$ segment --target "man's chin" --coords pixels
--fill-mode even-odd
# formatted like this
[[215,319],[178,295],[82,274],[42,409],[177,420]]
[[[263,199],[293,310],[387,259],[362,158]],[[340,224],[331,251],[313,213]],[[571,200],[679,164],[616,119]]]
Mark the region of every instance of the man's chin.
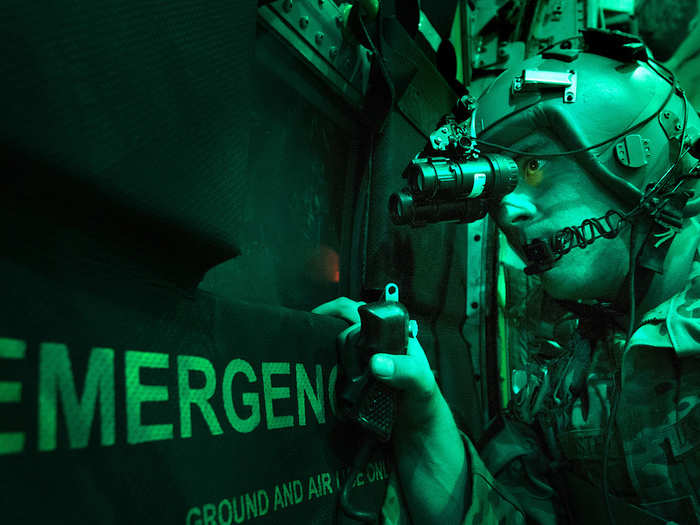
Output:
[[599,282],[592,281],[590,277],[584,273],[573,273],[570,268],[564,268],[555,266],[555,267],[541,274],[541,281],[543,289],[547,294],[556,299],[573,301],[580,300],[585,300],[606,299],[606,294]]
[[590,286],[586,286],[581,283],[577,275],[572,275],[571,271],[556,265],[553,268],[541,274],[541,280],[542,286],[545,292],[555,299],[568,300],[590,299],[594,298],[589,296],[592,291]]

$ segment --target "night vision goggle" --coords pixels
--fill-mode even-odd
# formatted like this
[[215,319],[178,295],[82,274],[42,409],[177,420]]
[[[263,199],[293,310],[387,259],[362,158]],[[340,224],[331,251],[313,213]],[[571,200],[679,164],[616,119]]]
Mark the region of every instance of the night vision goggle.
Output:
[[[404,170],[402,177],[408,181],[408,186],[389,197],[389,210],[393,224],[417,227],[432,223],[446,222],[469,223],[481,219],[517,186],[520,169],[513,158],[502,154],[480,154],[471,116],[476,107],[476,100],[466,94],[459,101],[452,114],[445,116],[422,152],[414,158]],[[690,192],[679,192],[680,183],[670,192],[660,195],[656,188],[674,170],[680,159],[681,155],[655,187],[645,192],[638,205],[626,214],[611,210],[603,217],[586,219],[581,225],[568,227],[555,233],[548,239],[535,239],[523,247],[527,275],[541,273],[552,268],[555,262],[575,247],[584,248],[599,238],[615,238],[620,232],[622,227],[636,217],[645,214],[653,219],[654,231],[677,233],[681,226],[681,211],[690,196]],[[654,252],[644,256],[650,261],[649,269],[660,272],[666,248],[654,247],[644,250]],[[680,180],[699,177],[691,173]]]
[[389,210],[393,223],[399,225],[423,226],[427,224],[448,221],[463,223],[473,222],[484,217],[490,205],[498,202],[502,197],[516,189],[519,168],[513,158],[499,154],[481,154],[476,146],[470,118],[475,106],[474,98],[466,95],[460,99],[454,112],[443,118],[437,130],[432,133],[424,151],[411,161],[404,171],[403,176],[408,182],[408,186],[389,197]]

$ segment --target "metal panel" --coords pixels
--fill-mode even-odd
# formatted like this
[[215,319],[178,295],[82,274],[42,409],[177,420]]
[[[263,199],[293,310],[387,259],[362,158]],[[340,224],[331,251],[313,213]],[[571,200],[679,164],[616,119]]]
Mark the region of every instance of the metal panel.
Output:
[[491,228],[488,217],[467,225],[468,235],[468,240],[466,274],[466,320],[463,331],[464,337],[469,343],[475,380],[481,399],[484,421],[488,420],[488,404],[484,401],[488,399],[486,366],[487,360],[486,352],[487,348],[486,339],[486,319],[491,306],[490,290],[487,286],[487,281],[489,274],[489,263],[492,254],[489,254],[487,239]]
[[527,44],[527,56],[531,56],[552,43],[577,35],[584,26],[585,18],[584,3],[578,0],[542,0],[538,3]]
[[370,66],[370,52],[352,39],[344,38],[340,8],[330,0],[277,0],[258,10],[260,18],[290,46],[319,74],[339,93],[356,108],[360,107],[367,90]]

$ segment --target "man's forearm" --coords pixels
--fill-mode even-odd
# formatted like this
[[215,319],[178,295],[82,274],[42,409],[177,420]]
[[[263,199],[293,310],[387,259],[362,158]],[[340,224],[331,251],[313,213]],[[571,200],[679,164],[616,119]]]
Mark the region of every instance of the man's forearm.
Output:
[[395,453],[400,460],[398,466],[398,474],[408,507],[409,513],[414,524],[429,525],[457,525],[461,523],[470,501],[465,501],[469,480],[468,467],[463,443],[452,415],[442,395],[438,394],[431,402],[431,412],[433,416],[422,432],[397,432],[394,443]]

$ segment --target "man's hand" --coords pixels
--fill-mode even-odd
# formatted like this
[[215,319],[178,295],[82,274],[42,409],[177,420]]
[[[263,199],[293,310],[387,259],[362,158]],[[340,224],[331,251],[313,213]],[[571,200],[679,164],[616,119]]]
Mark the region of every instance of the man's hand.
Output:
[[[409,337],[407,355],[399,355],[379,353],[374,355],[370,362],[370,368],[376,378],[402,392],[397,424],[405,431],[423,431],[429,426],[434,415],[434,406],[435,398],[439,393],[434,377],[425,354],[417,338]],[[354,301],[345,297],[341,297],[315,308],[312,312],[323,315],[330,315],[344,319],[352,324],[360,323],[358,308],[367,303]]]
[[[462,441],[449,408],[438,388],[423,349],[415,337],[409,337],[407,355],[375,354],[370,361],[371,372],[381,381],[401,391],[398,416],[392,442],[398,462],[399,477],[413,523],[428,524],[461,524],[468,504],[464,497],[468,490],[468,466]],[[313,309],[314,313],[337,316],[353,323],[360,323],[358,308],[364,304],[342,297]]]
[[323,315],[328,315],[340,318],[345,320],[351,324],[355,324],[360,323],[358,308],[367,303],[360,301],[354,301],[346,297],[340,297],[323,304],[313,309],[312,313]]
[[409,337],[406,355],[399,355],[378,353],[371,358],[370,367],[373,374],[381,381],[402,392],[399,405],[399,411],[397,425],[402,431],[427,431],[431,426],[435,412],[435,405],[436,399],[440,394],[434,376],[422,347],[416,338]]

